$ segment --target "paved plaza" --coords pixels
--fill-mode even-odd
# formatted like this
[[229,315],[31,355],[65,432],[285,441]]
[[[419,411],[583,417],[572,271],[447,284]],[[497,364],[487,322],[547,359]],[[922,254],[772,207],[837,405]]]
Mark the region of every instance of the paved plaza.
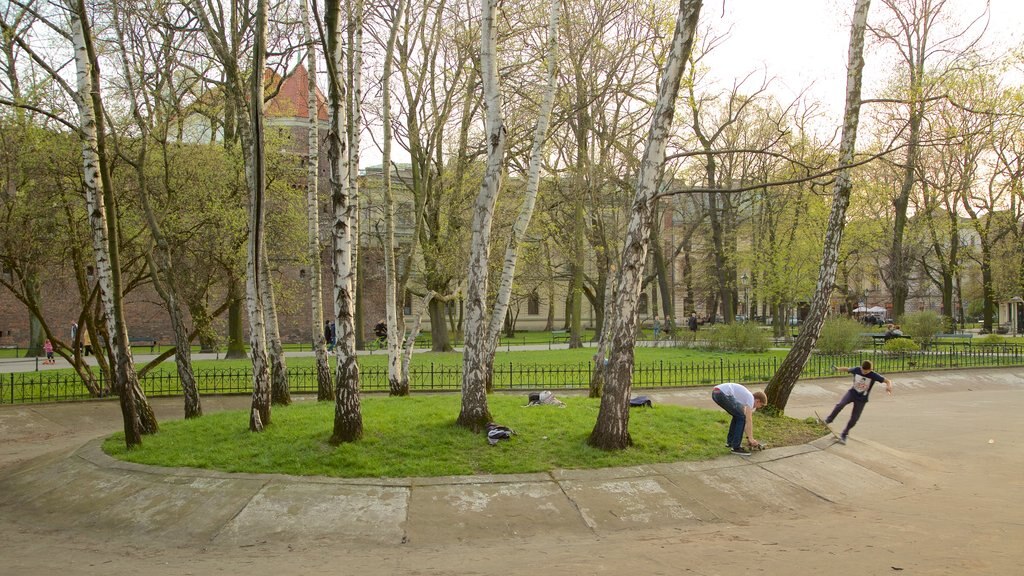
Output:
[[[583,471],[560,470],[545,474],[356,480],[155,468],[115,461],[99,451],[100,438],[120,427],[117,403],[107,401],[0,407],[0,563],[5,574],[327,574],[894,574],[1002,574],[1018,572],[1023,555],[1018,544],[1024,536],[1024,507],[1017,496],[1024,477],[1024,450],[1017,441],[1024,431],[1019,413],[1024,385],[1022,368],[892,375],[896,395],[874,394],[848,446],[835,444],[830,435],[805,445],[771,449],[746,459],[728,455],[711,461]],[[794,391],[787,412],[796,418],[829,409],[849,384],[846,379],[802,381]],[[713,407],[706,389],[647,392],[656,403]],[[248,406],[247,397],[204,397],[207,412]],[[181,399],[158,399],[154,403],[160,419],[181,418]]]

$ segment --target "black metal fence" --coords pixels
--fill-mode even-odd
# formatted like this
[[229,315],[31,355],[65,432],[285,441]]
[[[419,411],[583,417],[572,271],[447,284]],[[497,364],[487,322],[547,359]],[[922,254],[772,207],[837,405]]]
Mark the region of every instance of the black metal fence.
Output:
[[[1024,365],[1024,346],[1004,346],[992,348],[978,347],[938,352],[882,353],[860,353],[844,355],[814,355],[803,369],[803,378],[817,378],[837,375],[832,366],[853,366],[869,359],[881,374],[924,370]],[[633,386],[640,389],[703,386],[726,382],[755,383],[768,381],[778,369],[780,359],[773,357],[760,360],[741,361],[671,362],[638,363],[634,366]],[[496,390],[583,389],[589,386],[595,367],[591,362],[568,365],[543,365],[511,363],[494,365],[492,382]],[[94,397],[76,375],[41,372],[0,374],[0,404],[80,400]],[[250,394],[252,389],[252,374],[250,369],[197,370],[195,375],[201,394]],[[410,388],[415,391],[456,391],[461,389],[462,365],[437,365],[432,363],[410,369]],[[163,372],[148,374],[139,380],[149,397],[176,396],[182,394],[177,374]],[[289,368],[289,382],[292,393],[317,393],[316,369],[312,366],[307,368]],[[360,385],[363,392],[388,391],[387,367],[361,368]],[[102,390],[110,387],[104,374],[98,373],[97,386]]]

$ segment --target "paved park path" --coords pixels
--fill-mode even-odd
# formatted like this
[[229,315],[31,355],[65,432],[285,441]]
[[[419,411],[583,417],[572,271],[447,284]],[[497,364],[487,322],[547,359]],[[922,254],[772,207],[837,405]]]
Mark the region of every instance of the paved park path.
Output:
[[[990,369],[894,375],[896,395],[875,392],[848,446],[839,446],[827,437],[803,446],[774,449],[743,459],[729,455],[707,462],[544,474],[430,479],[347,480],[159,469],[116,462],[99,452],[97,438],[118,429],[117,403],[99,402],[0,407],[0,574],[460,574],[787,574],[1015,574],[1024,560],[1024,505],[1020,496],[1024,483],[1024,422],[1019,415],[1024,393],[1024,369]],[[803,381],[793,393],[787,412],[797,418],[830,408],[849,384],[846,379]],[[651,392],[654,402],[712,407],[707,389]],[[203,398],[206,411],[246,407],[248,398]],[[160,399],[154,403],[161,419],[181,417],[180,400]]]

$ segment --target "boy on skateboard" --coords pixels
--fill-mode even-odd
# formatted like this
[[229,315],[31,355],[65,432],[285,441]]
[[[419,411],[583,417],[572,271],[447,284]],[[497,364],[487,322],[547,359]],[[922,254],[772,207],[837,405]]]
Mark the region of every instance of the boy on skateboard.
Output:
[[849,421],[838,439],[842,444],[846,443],[849,432],[859,419],[868,399],[871,389],[876,382],[885,382],[887,394],[892,394],[892,382],[886,378],[872,370],[872,364],[869,360],[865,360],[860,367],[852,367],[848,368],[832,366],[833,370],[844,371],[854,375],[853,385],[836,405],[833,410],[825,420],[825,424],[830,424],[838,415],[847,404],[853,403],[852,413]]

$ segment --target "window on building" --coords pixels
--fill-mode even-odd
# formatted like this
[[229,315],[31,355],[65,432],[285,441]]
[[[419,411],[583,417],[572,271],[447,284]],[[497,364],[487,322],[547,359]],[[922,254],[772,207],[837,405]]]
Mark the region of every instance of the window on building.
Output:
[[395,214],[396,226],[407,230],[414,226],[414,205],[410,202],[399,202],[396,208]]
[[529,295],[528,302],[528,315],[540,315],[540,298],[536,291],[534,291]]
[[648,295],[645,293],[641,293],[639,298],[638,307],[638,313],[642,315],[648,314],[649,308]]

